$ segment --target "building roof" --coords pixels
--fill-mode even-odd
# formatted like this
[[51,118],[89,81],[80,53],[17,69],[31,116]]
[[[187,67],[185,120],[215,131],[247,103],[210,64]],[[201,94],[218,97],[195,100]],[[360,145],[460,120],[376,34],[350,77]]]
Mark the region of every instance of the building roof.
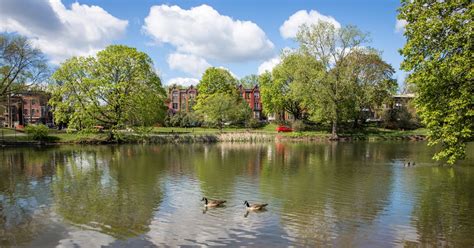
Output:
[[393,95],[393,97],[398,98],[414,98],[415,96],[415,94],[411,93],[407,93],[409,94],[399,94]]

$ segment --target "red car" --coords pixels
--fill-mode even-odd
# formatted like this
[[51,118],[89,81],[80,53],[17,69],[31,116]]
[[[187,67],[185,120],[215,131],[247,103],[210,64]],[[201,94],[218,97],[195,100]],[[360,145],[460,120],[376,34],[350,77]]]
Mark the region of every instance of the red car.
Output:
[[286,126],[281,125],[277,127],[276,130],[278,132],[290,132],[294,131],[290,128]]

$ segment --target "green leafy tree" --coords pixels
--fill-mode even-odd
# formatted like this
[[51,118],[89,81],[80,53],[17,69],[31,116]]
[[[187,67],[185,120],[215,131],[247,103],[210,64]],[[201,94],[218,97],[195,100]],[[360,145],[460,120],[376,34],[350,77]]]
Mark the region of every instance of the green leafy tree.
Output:
[[341,111],[345,112],[354,119],[354,124],[358,125],[359,121],[367,118],[366,114],[370,111],[374,111],[385,102],[387,102],[396,91],[398,86],[396,81],[393,77],[394,70],[392,66],[384,61],[381,57],[379,52],[373,49],[361,49],[355,51],[348,55],[347,59],[340,64],[338,66],[345,78],[348,78],[350,84],[352,89],[348,94],[348,109]]
[[240,84],[245,88],[252,88],[256,86],[259,82],[258,83],[259,77],[257,75],[253,74],[252,74],[244,77],[239,80],[239,84]]
[[7,34],[0,34],[0,98],[4,97],[8,94],[15,93],[19,91],[27,89],[31,86],[44,81],[50,76],[49,71],[45,57],[43,53],[39,49],[35,48],[27,38],[22,36]]
[[[323,70],[322,64],[314,58],[301,53],[291,53],[287,54],[283,54],[283,61],[273,69],[271,73],[262,74],[259,79],[260,87],[262,98],[262,104],[265,106],[264,111],[268,114],[285,111],[293,115],[296,120],[305,119],[304,107],[305,95],[308,91],[305,88],[320,77]],[[310,100],[305,103],[309,104]]]
[[197,110],[197,113],[201,114],[205,122],[212,125],[222,129],[226,123],[235,124],[245,124],[246,121],[251,118],[251,110],[248,104],[241,98],[237,98],[231,95],[223,93],[215,93],[210,96],[206,98],[206,104],[202,105],[202,107]]
[[119,45],[113,45],[99,52],[96,57],[74,57],[61,64],[60,68],[54,73],[53,77],[59,84],[53,88],[50,103],[53,107],[56,122],[66,122],[70,127],[78,129],[88,128],[94,125],[103,125],[111,129],[111,138],[114,138],[113,131],[126,126],[142,126],[151,125],[163,119],[165,112],[164,106],[165,92],[157,75],[154,70],[151,58],[146,54],[130,47]]
[[474,71],[472,67],[474,63],[473,58],[474,44],[473,29],[474,3],[468,0],[450,1],[437,1],[433,0],[421,1],[414,1],[402,0],[402,5],[400,9],[398,18],[407,22],[404,33],[407,41],[401,52],[404,57],[401,68],[410,72],[407,79],[408,83],[415,85],[417,93],[416,102],[420,116],[423,122],[429,130],[428,136],[430,145],[441,144],[441,150],[433,157],[438,160],[445,159],[450,164],[454,164],[457,160],[465,158],[466,143],[473,141],[474,117]]
[[344,111],[348,104],[348,99],[352,90],[352,83],[347,74],[339,65],[344,64],[350,54],[361,49],[361,46],[368,41],[368,35],[362,32],[356,26],[348,26],[337,28],[332,24],[328,22],[318,22],[317,24],[307,25],[302,25],[298,31],[296,39],[300,46],[300,50],[304,53],[308,54],[321,62],[325,71],[325,76],[319,81],[319,100],[325,107],[319,109],[321,115],[327,116],[332,123],[332,137],[336,140],[338,123],[344,119]]
[[197,97],[194,109],[198,114],[202,116],[203,120],[209,124],[216,126],[222,129],[225,123],[242,124],[251,117],[251,109],[238,92],[237,85],[238,81],[231,75],[229,71],[224,69],[211,67],[206,70],[200,82],[197,87],[199,93]]
[[198,109],[205,99],[215,93],[222,93],[232,95],[238,94],[237,91],[237,80],[232,76],[228,70],[220,68],[210,67],[204,73],[201,80],[197,86],[198,91],[199,93],[197,97],[197,107]]

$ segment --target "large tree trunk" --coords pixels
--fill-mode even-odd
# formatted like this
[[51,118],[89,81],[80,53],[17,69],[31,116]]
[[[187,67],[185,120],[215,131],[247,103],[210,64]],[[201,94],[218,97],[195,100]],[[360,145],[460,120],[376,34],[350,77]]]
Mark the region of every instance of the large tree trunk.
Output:
[[337,129],[338,118],[339,114],[338,115],[337,105],[334,105],[334,109],[333,109],[335,114],[334,118],[332,122],[332,132],[330,140],[338,140]]
[[354,121],[353,124],[353,129],[358,129],[359,127],[359,120],[360,118],[359,117],[355,117],[353,121]]
[[333,119],[332,128],[332,134],[330,139],[333,140],[338,140],[337,129],[337,119],[335,119],[334,121]]

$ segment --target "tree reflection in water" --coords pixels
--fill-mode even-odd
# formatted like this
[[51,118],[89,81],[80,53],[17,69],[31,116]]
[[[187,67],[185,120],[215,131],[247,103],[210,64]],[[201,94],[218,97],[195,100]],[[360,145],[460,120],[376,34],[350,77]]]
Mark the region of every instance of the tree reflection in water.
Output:
[[[244,144],[228,143],[209,145],[175,145],[69,146],[47,149],[5,149],[0,151],[0,246],[52,246],[65,244],[84,245],[95,243],[122,246],[129,244],[148,246],[157,245],[228,245],[253,246],[284,245],[307,246],[395,246],[399,245],[470,246],[474,243],[474,211],[474,171],[472,158],[453,168],[441,167],[431,161],[433,151],[423,143],[397,142],[359,142],[355,143],[310,143]],[[225,199],[228,203],[225,208],[211,209],[203,215],[202,196]],[[267,212],[245,214],[244,200],[269,203]],[[403,168],[403,161],[416,161],[417,167]],[[83,237],[94,237],[86,242]]]
[[141,146],[125,146],[121,147],[110,147],[99,150],[82,151],[72,156],[63,164],[57,167],[56,179],[52,185],[57,212],[65,219],[71,223],[93,229],[98,229],[105,233],[115,237],[124,238],[138,236],[149,230],[149,225],[156,207],[159,205],[163,193],[161,189],[160,179],[164,164],[150,156],[145,155],[149,150]]

